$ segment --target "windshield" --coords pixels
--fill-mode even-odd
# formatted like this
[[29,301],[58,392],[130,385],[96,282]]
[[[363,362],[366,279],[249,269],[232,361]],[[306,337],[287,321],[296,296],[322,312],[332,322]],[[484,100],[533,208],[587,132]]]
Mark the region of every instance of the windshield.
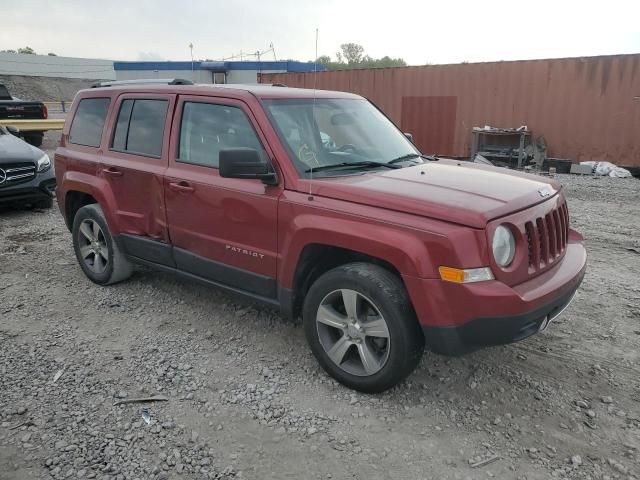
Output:
[[[264,101],[268,111],[273,119],[281,139],[287,148],[299,173],[303,176],[310,176],[312,169],[320,168],[318,175],[329,175],[353,173],[346,164],[354,164],[353,169],[376,168],[377,164],[390,162],[403,156],[412,156],[414,162],[420,162],[419,153],[407,138],[376,108],[365,99],[315,99],[276,99]],[[337,165],[334,170],[330,165]]]

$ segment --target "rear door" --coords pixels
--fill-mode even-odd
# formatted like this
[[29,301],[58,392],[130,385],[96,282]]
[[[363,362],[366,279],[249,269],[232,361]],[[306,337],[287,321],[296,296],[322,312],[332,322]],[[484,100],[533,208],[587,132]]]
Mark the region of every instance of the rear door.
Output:
[[[117,208],[115,214],[118,223],[117,230],[125,242],[128,253],[142,258],[149,257],[145,254],[146,239],[168,243],[169,238],[166,223],[163,186],[163,176],[168,166],[169,142],[169,133],[176,96],[168,94],[123,94],[116,99],[108,133],[108,149],[103,153],[100,174],[109,185],[114,195]],[[167,247],[162,263],[169,263],[170,251]],[[157,262],[157,258],[146,258]]]
[[165,196],[169,229],[176,265],[181,270],[266,298],[276,298],[277,233],[277,202],[283,187],[265,185],[259,180],[221,178],[218,169],[218,155],[220,150],[226,148],[245,147],[258,149],[266,159],[274,158],[249,108],[239,100],[214,97],[180,96],[177,103],[168,169],[165,176]]

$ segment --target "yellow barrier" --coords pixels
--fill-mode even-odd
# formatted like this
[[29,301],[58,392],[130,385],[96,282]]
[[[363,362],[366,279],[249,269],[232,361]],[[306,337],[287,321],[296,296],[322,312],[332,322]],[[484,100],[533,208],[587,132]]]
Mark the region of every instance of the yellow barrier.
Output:
[[23,132],[30,131],[62,130],[64,126],[65,120],[63,119],[54,119],[40,120],[36,119],[32,120],[18,119],[0,119],[0,125],[5,126],[13,126]]

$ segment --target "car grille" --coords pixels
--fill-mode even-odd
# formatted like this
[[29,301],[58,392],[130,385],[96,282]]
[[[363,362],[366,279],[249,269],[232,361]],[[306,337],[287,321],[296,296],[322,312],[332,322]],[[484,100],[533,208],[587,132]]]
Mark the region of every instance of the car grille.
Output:
[[560,206],[550,211],[542,217],[539,217],[534,220],[525,223],[525,229],[528,243],[529,263],[529,271],[537,271],[553,263],[562,256],[567,246],[569,230],[569,214],[565,201]]
[[0,165],[0,188],[7,187],[18,184],[27,182],[33,179],[36,175],[36,166],[32,163],[24,162],[22,163],[12,163]]

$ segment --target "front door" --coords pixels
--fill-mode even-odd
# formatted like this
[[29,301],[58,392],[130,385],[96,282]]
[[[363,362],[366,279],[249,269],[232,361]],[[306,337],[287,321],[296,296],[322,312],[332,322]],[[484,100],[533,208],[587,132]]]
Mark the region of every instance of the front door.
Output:
[[219,174],[218,165],[219,150],[227,148],[244,147],[257,149],[267,158],[273,157],[252,114],[243,102],[231,99],[191,96],[180,96],[177,105],[169,164],[164,183],[168,226],[176,264],[179,269],[258,296],[272,299],[276,297],[277,233],[277,201],[282,190],[281,186],[268,186],[258,180],[221,178]]

